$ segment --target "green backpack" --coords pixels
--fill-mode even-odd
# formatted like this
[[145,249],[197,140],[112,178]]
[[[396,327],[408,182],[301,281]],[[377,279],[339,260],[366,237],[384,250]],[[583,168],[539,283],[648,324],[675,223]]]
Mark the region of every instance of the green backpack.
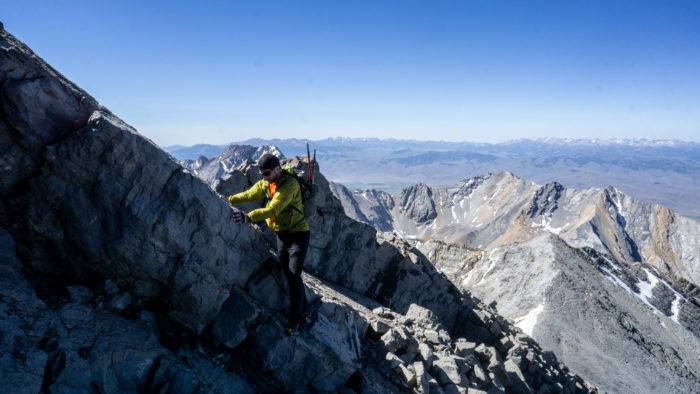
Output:
[[[306,219],[313,217],[316,212],[315,205],[313,200],[317,192],[316,186],[310,178],[303,171],[299,174],[292,166],[283,166],[283,171],[297,181],[299,185],[301,194],[301,198],[304,209],[303,213]],[[290,204],[293,209],[298,209]]]

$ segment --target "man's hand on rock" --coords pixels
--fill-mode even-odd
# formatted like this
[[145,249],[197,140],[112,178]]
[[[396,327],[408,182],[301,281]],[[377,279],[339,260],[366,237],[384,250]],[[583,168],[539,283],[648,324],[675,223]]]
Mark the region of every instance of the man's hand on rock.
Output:
[[243,211],[239,209],[234,207],[233,210],[233,219],[235,223],[241,223],[241,224],[250,222],[250,219],[247,214]]

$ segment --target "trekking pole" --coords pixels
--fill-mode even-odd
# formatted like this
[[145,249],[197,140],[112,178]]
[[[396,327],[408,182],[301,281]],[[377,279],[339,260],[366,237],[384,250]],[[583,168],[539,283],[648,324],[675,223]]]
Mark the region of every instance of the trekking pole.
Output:
[[311,176],[311,183],[313,187],[314,181],[315,169],[315,165],[316,149],[314,149],[313,154],[312,161],[311,159],[312,163],[311,169],[312,167]]
[[307,174],[306,174],[309,180],[313,179],[312,178],[313,167],[312,167],[310,151],[308,142],[306,143],[307,155]]

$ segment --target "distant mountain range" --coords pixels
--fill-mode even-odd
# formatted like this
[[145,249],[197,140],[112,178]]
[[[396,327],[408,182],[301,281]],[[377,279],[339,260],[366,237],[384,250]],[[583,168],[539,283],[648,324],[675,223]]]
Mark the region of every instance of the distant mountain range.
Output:
[[[395,193],[410,185],[422,182],[432,186],[449,185],[476,175],[506,171],[541,184],[556,181],[580,189],[613,185],[626,194],[667,206],[688,217],[700,218],[700,208],[696,196],[700,195],[700,143],[673,140],[619,139],[606,140],[590,139],[523,139],[496,144],[363,138],[330,138],[310,142],[312,147],[317,149],[317,159],[327,177],[352,189],[375,189]],[[201,156],[211,159],[221,154],[229,145],[201,145],[187,146],[172,146],[164,148],[176,158],[195,160]],[[306,139],[252,139],[236,143],[257,146],[275,146],[289,156],[306,155]]]

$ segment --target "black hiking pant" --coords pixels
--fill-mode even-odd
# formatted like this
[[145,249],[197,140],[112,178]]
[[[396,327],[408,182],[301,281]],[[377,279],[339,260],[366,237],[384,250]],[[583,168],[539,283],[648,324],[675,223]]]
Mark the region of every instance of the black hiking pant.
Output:
[[288,282],[290,306],[289,309],[289,326],[296,327],[300,322],[305,309],[306,300],[302,278],[302,271],[308,247],[310,236],[310,231],[290,232],[282,231],[277,233],[277,249],[280,261],[286,278]]

